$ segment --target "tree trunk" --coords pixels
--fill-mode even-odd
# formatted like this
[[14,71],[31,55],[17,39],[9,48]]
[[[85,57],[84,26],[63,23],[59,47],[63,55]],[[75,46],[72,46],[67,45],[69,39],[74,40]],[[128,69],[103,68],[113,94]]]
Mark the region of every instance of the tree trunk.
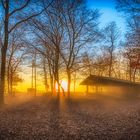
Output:
[[10,96],[10,79],[9,81],[10,76],[9,71],[9,66],[7,69],[7,89],[8,87],[7,91]]
[[48,93],[48,84],[47,75],[46,66],[46,62],[44,58],[43,62],[43,66],[44,76],[44,80],[46,93]]
[[109,67],[109,77],[113,76],[111,75],[112,73],[112,54],[111,54]]
[[70,93],[71,81],[71,73],[69,69],[67,69],[67,73],[68,81],[68,91],[67,89],[68,95],[68,99],[70,97]]
[[74,78],[74,94],[76,91],[76,73],[75,71]]
[[134,69],[133,78],[133,82],[135,82],[135,77],[137,68]]
[[58,68],[55,75],[55,80],[57,84],[58,88],[57,95],[59,99],[60,93],[60,88],[59,79],[59,75]]
[[[1,60],[2,58],[1,65],[1,78],[0,81],[1,79],[0,84],[0,105],[4,104],[4,96],[5,82],[5,72],[6,58],[6,49],[4,48],[2,48],[1,54],[2,52]],[[4,45],[6,46],[6,42]]]
[[35,89],[35,97],[37,94],[37,76],[36,63],[36,52],[35,52],[34,65],[34,77]]
[[8,33],[9,18],[9,0],[6,0],[5,11],[4,27],[4,44],[1,49],[1,72],[0,87],[0,105],[4,104],[4,97],[5,83],[5,76],[6,62],[6,56],[8,45],[9,31]]
[[13,96],[13,72],[11,70],[10,79],[10,95]]
[[53,93],[54,86],[53,83],[53,76],[51,74],[50,78],[51,90],[52,95]]
[[132,70],[131,66],[131,62],[130,60],[129,69],[129,80],[132,81]]
[[49,74],[50,78],[50,82],[51,90],[51,94],[53,94],[54,86],[54,78],[52,72],[51,65],[49,61],[48,62]]
[[57,48],[58,50],[56,51],[56,55],[55,66],[55,70],[54,77],[56,82],[58,86],[58,90],[57,94],[58,98],[60,94],[60,89],[59,78],[59,48]]

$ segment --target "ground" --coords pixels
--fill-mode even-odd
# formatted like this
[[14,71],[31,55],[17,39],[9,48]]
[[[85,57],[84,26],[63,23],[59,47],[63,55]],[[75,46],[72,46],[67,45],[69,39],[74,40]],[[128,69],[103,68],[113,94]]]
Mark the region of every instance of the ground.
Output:
[[140,99],[115,99],[111,97],[102,96],[86,97],[87,96],[79,97],[73,97],[69,100],[62,97],[58,101],[58,99],[54,97],[44,96],[41,97],[37,97],[26,101],[19,104],[14,104],[13,106],[7,105],[0,110],[0,140],[48,140],[46,139],[53,140],[66,140],[81,139],[85,140],[89,139],[94,140],[140,140]]

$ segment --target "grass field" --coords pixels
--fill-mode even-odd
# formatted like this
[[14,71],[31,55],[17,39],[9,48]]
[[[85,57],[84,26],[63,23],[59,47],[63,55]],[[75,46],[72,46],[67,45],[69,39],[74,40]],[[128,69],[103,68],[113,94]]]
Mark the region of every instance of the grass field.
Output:
[[[46,139],[55,140],[66,140],[81,139],[85,140],[89,139],[94,140],[140,140],[140,99],[115,98],[106,96],[97,95],[88,97],[86,96],[78,97],[73,97],[69,100],[62,97],[58,101],[56,97],[45,96],[27,99],[26,101],[19,102],[18,104],[14,104],[13,99],[10,105],[7,105],[0,110],[0,140],[48,140]],[[16,97],[15,100],[16,103]]]

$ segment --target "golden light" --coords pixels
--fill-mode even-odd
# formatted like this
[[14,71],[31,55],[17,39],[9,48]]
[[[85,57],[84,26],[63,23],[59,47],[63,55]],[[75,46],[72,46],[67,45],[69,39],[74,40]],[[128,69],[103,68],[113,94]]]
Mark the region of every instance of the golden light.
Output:
[[65,92],[66,90],[67,92],[67,86],[68,84],[66,80],[62,80],[60,84],[61,84],[61,85]]
[[[67,80],[63,79],[59,81],[60,85],[61,85],[60,90],[61,91],[63,91],[64,90],[66,93],[67,89],[67,83],[68,85]],[[57,91],[58,89],[58,84],[56,82],[55,87]],[[63,87],[63,90],[62,89]]]

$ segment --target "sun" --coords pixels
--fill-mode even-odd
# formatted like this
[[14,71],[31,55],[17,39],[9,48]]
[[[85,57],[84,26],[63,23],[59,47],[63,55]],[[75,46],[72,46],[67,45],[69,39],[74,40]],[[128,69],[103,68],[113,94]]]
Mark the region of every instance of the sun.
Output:
[[[68,83],[67,80],[63,79],[59,81],[60,86],[61,84],[60,91],[63,92],[63,91],[67,92],[67,87]],[[58,84],[56,82],[55,86],[55,89],[58,90]]]
[[68,84],[66,80],[64,79],[60,81],[61,87],[65,90],[63,91],[67,91],[67,86]]

